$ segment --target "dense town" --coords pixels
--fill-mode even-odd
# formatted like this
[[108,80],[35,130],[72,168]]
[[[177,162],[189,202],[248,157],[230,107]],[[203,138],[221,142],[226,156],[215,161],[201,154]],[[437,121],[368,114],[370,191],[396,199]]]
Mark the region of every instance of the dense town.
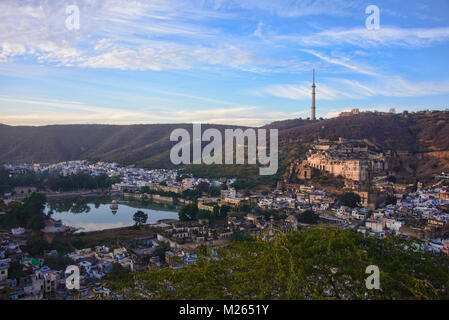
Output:
[[[415,237],[423,240],[420,250],[432,252],[436,255],[449,255],[449,190],[448,185],[449,175],[441,172],[428,187],[422,184],[400,185],[388,178],[388,155],[377,153],[359,141],[340,140],[336,142],[322,140],[313,145],[303,161],[297,161],[292,168],[294,175],[304,181],[310,180],[314,170],[345,180],[344,192],[337,194],[314,186],[310,183],[295,183],[280,181],[274,190],[260,192],[238,188],[238,179],[222,178],[214,180],[166,169],[145,169],[132,166],[122,167],[117,163],[74,161],[52,164],[5,165],[10,178],[32,172],[37,175],[58,175],[63,177],[84,174],[94,177],[102,176],[113,179],[109,187],[86,190],[42,190],[28,185],[16,186],[2,194],[3,210],[25,203],[29,197],[38,192],[45,194],[47,199],[75,195],[83,197],[106,193],[115,196],[110,209],[119,201],[142,200],[179,205],[179,220],[164,219],[148,225],[145,218],[137,224],[140,230],[148,230],[147,235],[124,239],[117,238],[112,246],[101,245],[79,248],[64,254],[55,249],[47,250],[40,256],[26,251],[28,240],[39,232],[49,244],[57,235],[72,234],[77,231],[58,220],[47,217],[42,228],[30,230],[26,225],[8,229],[0,225],[0,293],[2,299],[88,299],[112,296],[118,300],[121,296],[111,292],[101,281],[109,276],[123,272],[137,272],[155,268],[179,268],[197,262],[196,248],[201,245],[218,246],[245,238],[285,233],[312,225],[332,226],[336,228],[351,229],[370,237],[384,238],[390,234],[404,238]],[[67,289],[68,265],[76,265],[80,271],[80,286],[77,291]],[[47,263],[62,254],[66,263],[52,269]],[[368,179],[375,182],[371,190],[366,191],[361,186]],[[0,218],[8,213],[0,211]]]

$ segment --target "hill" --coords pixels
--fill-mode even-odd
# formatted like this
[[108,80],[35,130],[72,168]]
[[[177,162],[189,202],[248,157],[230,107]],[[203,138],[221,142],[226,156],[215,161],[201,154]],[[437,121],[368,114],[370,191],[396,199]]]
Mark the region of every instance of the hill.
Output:
[[[275,128],[279,129],[280,173],[286,168],[289,162],[304,155],[310,143],[318,137],[334,139],[340,137],[358,139],[365,139],[379,148],[401,153],[400,166],[404,167],[404,173],[421,179],[449,169],[449,111],[423,111],[415,113],[398,114],[366,112],[357,115],[312,121],[300,119],[278,121],[262,127],[268,129]],[[114,161],[125,165],[134,164],[140,166],[164,168],[172,166],[169,159],[170,148],[176,143],[169,141],[169,135],[175,128],[184,128],[191,132],[192,128],[191,124],[153,124],[149,125],[56,125],[36,127],[28,126],[14,126],[0,125],[0,162],[52,162],[85,159],[91,160]],[[258,170],[252,166],[220,166],[190,166],[189,170],[200,172],[209,176],[234,176],[249,177],[257,175]],[[235,126],[212,125],[202,125],[203,130],[213,127],[219,129],[223,133],[225,128],[239,128]]]
[[398,168],[394,168],[407,180],[412,183],[416,179],[425,181],[431,179],[434,174],[449,171],[449,111],[420,111],[422,112],[400,114],[365,112],[358,115],[332,118],[325,120],[312,122],[298,126],[289,126],[288,122],[296,120],[283,121],[282,126],[288,128],[281,131],[279,141],[281,151],[288,154],[289,161],[303,154],[298,154],[298,146],[304,146],[312,142],[317,138],[337,139],[341,137],[352,139],[364,139],[371,144],[385,151],[390,150],[398,155],[397,162]]
[[[385,239],[366,237],[356,231],[314,227],[279,235],[271,241],[262,240],[261,236],[253,241],[234,242],[215,248],[216,256],[204,246],[197,249],[198,263],[187,265],[180,269],[174,270],[170,268],[152,269],[148,271],[108,276],[106,280],[108,288],[127,299],[192,299],[196,300],[213,299],[225,300],[230,299],[270,299],[317,300],[323,299],[344,300],[363,300],[440,299],[447,299],[449,275],[446,271],[449,265],[448,257],[418,251],[414,249],[419,240],[406,240],[390,236]],[[367,290],[367,284],[373,284],[372,272],[366,267],[374,265],[379,273],[379,290]]]
[[[170,149],[176,142],[170,142],[170,133],[177,128],[187,129],[191,134],[192,124],[152,124],[150,125],[55,125],[38,127],[26,126],[0,126],[0,162],[52,162],[87,159],[91,160],[112,161],[127,165],[134,164],[143,166],[164,168],[170,166],[169,155]],[[225,128],[237,128],[234,126],[212,125],[223,133]],[[213,127],[210,125],[202,125],[203,130]]]

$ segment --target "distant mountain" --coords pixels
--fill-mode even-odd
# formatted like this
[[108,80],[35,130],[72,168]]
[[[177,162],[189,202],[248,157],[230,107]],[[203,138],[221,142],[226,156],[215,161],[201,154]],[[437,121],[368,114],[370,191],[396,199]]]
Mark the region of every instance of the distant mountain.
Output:
[[[53,162],[84,159],[93,160],[112,161],[124,164],[134,164],[152,167],[170,167],[169,155],[170,149],[176,142],[170,142],[170,133],[177,128],[183,128],[191,132],[192,124],[151,124],[149,125],[55,125],[35,127],[29,126],[12,126],[0,125],[0,162]],[[213,127],[224,133],[224,128],[237,128],[233,126],[211,125],[202,125],[203,130]]]
[[[140,166],[164,168],[172,166],[169,159],[170,148],[176,143],[169,141],[170,133],[177,128],[184,128],[191,132],[192,124],[113,125],[56,125],[35,127],[31,126],[9,126],[0,124],[0,162],[54,162],[80,159],[114,161],[123,164],[135,164]],[[274,122],[262,128],[279,128],[279,146],[281,153],[281,171],[289,161],[303,154],[309,143],[318,137],[336,139],[340,137],[358,139],[366,139],[371,143],[381,148],[399,152],[405,156],[399,161],[404,161],[410,174],[415,174],[420,178],[449,169],[449,111],[424,111],[409,114],[369,113],[314,121],[297,119]],[[202,125],[203,131],[208,128],[217,128],[223,133],[225,128],[238,128],[237,126],[213,125]],[[226,168],[222,168],[224,173],[229,172],[241,172],[246,175],[248,171]],[[214,166],[214,170],[218,173],[223,166]]]

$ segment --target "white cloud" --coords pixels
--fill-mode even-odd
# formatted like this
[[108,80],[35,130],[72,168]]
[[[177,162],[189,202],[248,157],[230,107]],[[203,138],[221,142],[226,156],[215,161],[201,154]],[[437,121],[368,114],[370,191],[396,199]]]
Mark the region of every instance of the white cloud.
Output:
[[0,2],[0,38],[0,63],[19,56],[35,58],[41,64],[51,64],[59,66],[77,66],[89,68],[109,68],[127,70],[180,70],[218,66],[253,72],[266,72],[286,70],[288,65],[295,62],[263,58],[262,50],[257,50],[241,38],[226,34],[223,30],[210,26],[209,20],[216,22],[216,19],[229,19],[232,15],[223,11],[211,9],[211,5],[200,1],[162,0],[147,1],[139,0],[128,1],[120,0],[80,0],[76,2],[80,9],[80,31],[67,30],[65,26],[65,5],[61,2],[37,0],[24,3],[11,0]]
[[[350,79],[338,78],[326,78],[326,84],[317,83],[316,91],[317,99],[322,100],[360,99],[364,99],[375,96],[396,97],[416,97],[443,94],[449,94],[449,81],[435,82],[414,82],[406,80],[398,76],[383,76],[381,75],[377,78],[362,82]],[[311,100],[311,94],[310,83],[304,82],[300,84],[280,84],[268,86],[258,90],[252,92],[257,95],[269,95],[294,100]]]
[[[200,109],[179,109],[175,111],[168,111],[164,108],[158,109],[154,107],[150,110],[146,109],[134,110],[127,109],[104,107],[86,104],[80,102],[44,99],[26,99],[4,96],[0,96],[0,123],[12,125],[35,125],[58,124],[129,124],[152,123],[202,123],[259,126],[269,123],[274,119],[287,119],[296,117],[300,113],[270,112],[260,112],[259,106],[249,106],[243,105],[231,107]],[[15,108],[7,107],[14,104]],[[222,101],[218,102],[227,103]]]
[[[278,97],[283,98],[294,100],[311,100],[311,83],[303,82],[300,84],[284,84],[272,85],[264,88],[260,90],[256,90],[252,93],[259,94],[266,94]],[[354,92],[347,92],[331,86],[324,84],[317,83],[316,92],[317,97],[321,100],[336,100],[346,98],[359,98],[362,97]]]
[[369,30],[365,28],[343,29],[334,29],[322,31],[311,35],[287,35],[275,36],[279,40],[285,40],[297,42],[303,46],[312,47],[318,47],[340,45],[347,44],[359,47],[392,46],[419,47],[437,43],[444,42],[449,40],[449,27],[431,28],[408,28],[386,27],[382,26],[377,30]]
[[326,56],[320,53],[313,50],[303,49],[302,51],[310,54],[315,56],[322,60],[331,64],[338,65],[355,72],[358,73],[372,76],[377,74],[371,67],[358,65],[352,62],[353,63],[347,62],[351,60],[347,58],[334,58]]

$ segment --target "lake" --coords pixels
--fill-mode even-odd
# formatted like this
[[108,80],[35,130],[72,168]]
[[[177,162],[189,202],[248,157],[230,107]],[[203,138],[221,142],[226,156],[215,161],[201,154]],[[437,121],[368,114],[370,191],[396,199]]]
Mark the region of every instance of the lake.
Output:
[[155,223],[159,220],[164,219],[174,219],[178,220],[178,208],[173,205],[162,205],[144,201],[126,201],[122,199],[116,199],[118,206],[118,210],[111,210],[110,205],[113,199],[109,197],[101,197],[97,198],[85,198],[67,199],[49,200],[45,209],[45,213],[53,212],[52,217],[56,220],[62,220],[63,224],[79,229],[79,232],[95,231],[107,229],[125,227],[134,225],[133,214],[139,210],[145,212],[148,216],[147,223]]

